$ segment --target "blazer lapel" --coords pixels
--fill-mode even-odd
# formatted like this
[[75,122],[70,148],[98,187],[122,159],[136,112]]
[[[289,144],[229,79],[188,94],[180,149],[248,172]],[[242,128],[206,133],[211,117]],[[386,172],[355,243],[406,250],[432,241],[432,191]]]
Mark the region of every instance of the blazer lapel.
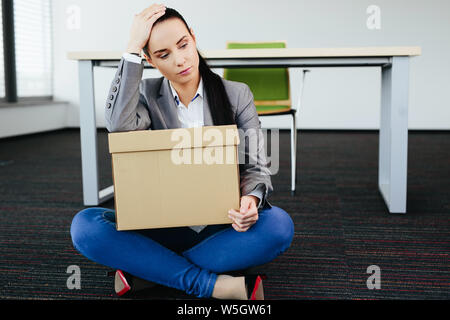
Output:
[[162,82],[161,87],[159,92],[159,96],[157,99],[158,106],[163,117],[163,122],[165,120],[166,128],[169,129],[181,128],[181,124],[178,118],[177,107],[170,89],[168,81],[165,77]]
[[[159,96],[157,99],[158,108],[159,108],[166,126],[166,129],[170,129],[181,128],[181,124],[178,117],[177,108],[176,104],[169,86],[169,81],[164,77],[159,91]],[[204,126],[214,126],[213,121],[208,102],[207,97],[203,89],[203,114]]]

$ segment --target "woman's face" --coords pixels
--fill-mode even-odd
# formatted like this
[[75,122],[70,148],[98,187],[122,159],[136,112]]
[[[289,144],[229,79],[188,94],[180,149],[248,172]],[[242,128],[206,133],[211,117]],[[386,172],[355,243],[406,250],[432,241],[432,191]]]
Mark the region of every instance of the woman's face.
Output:
[[[159,23],[153,26],[147,46],[150,57],[147,57],[147,61],[160,71],[162,75],[172,82],[182,84],[198,79],[199,73],[199,59],[197,50],[195,37],[191,29],[192,36],[182,21],[176,18],[172,18]],[[189,69],[187,72],[181,73],[187,69]]]

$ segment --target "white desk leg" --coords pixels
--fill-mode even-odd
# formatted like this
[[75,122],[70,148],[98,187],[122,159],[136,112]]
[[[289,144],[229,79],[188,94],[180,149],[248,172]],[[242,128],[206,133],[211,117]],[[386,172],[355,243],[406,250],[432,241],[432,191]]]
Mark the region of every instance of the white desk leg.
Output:
[[388,208],[390,213],[406,213],[407,181],[407,162],[408,140],[408,109],[409,87],[409,57],[392,57],[392,66],[382,67],[381,102],[381,115],[379,141],[379,188]]
[[99,204],[98,194],[99,186],[98,170],[97,151],[97,136],[95,111],[94,92],[93,69],[93,63],[89,60],[85,61],[81,60],[79,64],[80,103],[80,128],[81,146],[82,168],[83,193],[84,205],[91,206]]
[[98,168],[97,145],[97,133],[95,111],[94,90],[93,67],[92,61],[83,61],[79,62],[80,109],[80,127],[81,147],[82,169],[83,197],[85,206],[95,206],[109,199],[113,196],[113,187],[111,186],[105,189],[99,191],[99,177]]

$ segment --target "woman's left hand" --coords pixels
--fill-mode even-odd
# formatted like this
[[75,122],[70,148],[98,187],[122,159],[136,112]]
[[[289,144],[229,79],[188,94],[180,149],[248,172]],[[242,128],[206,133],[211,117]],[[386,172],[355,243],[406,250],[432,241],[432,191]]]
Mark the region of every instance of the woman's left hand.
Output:
[[232,226],[236,231],[241,232],[246,232],[251,226],[257,222],[258,218],[258,212],[257,205],[259,201],[257,197],[249,195],[250,196],[245,196],[241,197],[240,205],[240,212],[233,209],[229,209],[229,218],[233,220]]

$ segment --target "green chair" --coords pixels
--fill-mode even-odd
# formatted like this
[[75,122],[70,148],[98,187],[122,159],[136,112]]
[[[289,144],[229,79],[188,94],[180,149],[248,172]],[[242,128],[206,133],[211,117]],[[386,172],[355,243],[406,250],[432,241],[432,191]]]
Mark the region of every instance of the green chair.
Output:
[[[258,116],[270,116],[291,115],[291,192],[295,194],[296,182],[296,170],[297,136],[296,113],[299,109],[303,92],[303,87],[305,76],[309,70],[304,69],[298,105],[296,109],[292,108],[290,89],[289,72],[288,68],[234,68],[230,69],[224,69],[224,79],[246,83],[250,88],[254,96],[254,101]],[[286,42],[279,41],[277,42],[227,42],[227,49],[253,49],[276,48],[286,48]]]

